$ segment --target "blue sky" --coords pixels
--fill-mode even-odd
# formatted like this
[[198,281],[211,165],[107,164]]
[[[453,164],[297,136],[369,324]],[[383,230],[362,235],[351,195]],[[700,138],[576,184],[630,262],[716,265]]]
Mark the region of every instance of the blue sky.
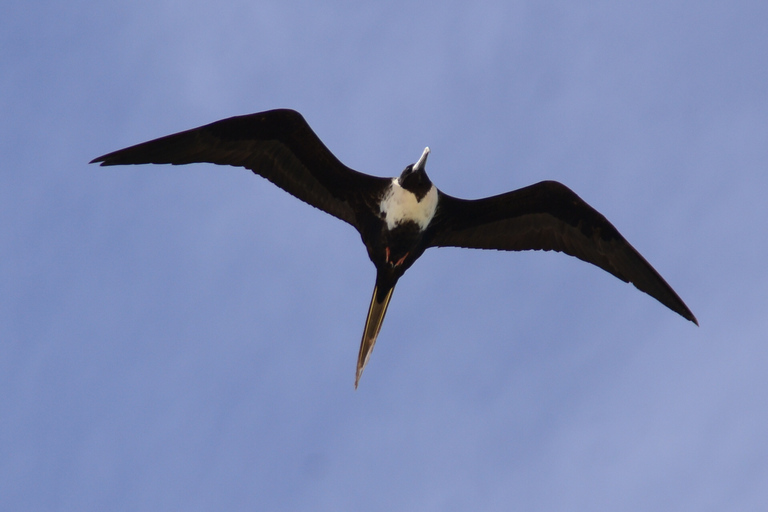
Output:
[[[768,501],[768,238],[764,221],[768,215],[768,4],[760,1],[644,2],[325,2],[11,2],[0,7],[0,486],[0,499],[7,510],[500,510],[761,510]],[[355,362],[375,273],[355,230],[241,169],[208,166],[99,168],[86,162],[108,151],[224,118],[279,107],[297,108],[343,163],[370,174],[394,176],[430,145],[429,175],[444,192],[466,198],[484,197],[550,178],[563,182],[609,218],[680,294],[701,322],[700,329],[601,270],[560,254],[431,250],[401,279],[359,391],[353,389]]]

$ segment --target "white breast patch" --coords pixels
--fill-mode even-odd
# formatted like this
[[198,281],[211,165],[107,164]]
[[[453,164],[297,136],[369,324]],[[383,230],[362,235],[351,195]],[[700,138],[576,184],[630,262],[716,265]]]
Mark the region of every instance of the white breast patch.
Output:
[[381,203],[380,210],[389,230],[405,222],[415,222],[423,231],[435,215],[438,199],[437,189],[433,186],[420,202],[413,193],[401,187],[398,178],[393,178],[392,184]]

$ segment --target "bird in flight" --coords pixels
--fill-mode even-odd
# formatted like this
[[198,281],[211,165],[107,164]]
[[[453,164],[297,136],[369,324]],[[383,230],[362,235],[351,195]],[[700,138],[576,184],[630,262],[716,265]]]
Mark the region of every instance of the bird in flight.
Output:
[[342,164],[322,142],[298,111],[279,109],[226,119],[136,145],[101,156],[91,161],[106,166],[136,164],[187,164],[200,162],[245,167],[303,201],[348,223],[358,230],[377,272],[374,290],[364,328],[357,362],[355,389],[370,357],[396,284],[406,271],[429,247],[456,247],[513,251],[528,250],[559,251],[595,265],[653,297],[673,311],[698,325],[696,318],[676,293],[650,264],[632,247],[608,220],[563,184],[553,181],[545,181],[503,194],[475,200],[459,199],[443,193],[434,186],[425,171],[429,148],[425,148],[417,162],[407,166],[396,178],[382,178],[361,173]]

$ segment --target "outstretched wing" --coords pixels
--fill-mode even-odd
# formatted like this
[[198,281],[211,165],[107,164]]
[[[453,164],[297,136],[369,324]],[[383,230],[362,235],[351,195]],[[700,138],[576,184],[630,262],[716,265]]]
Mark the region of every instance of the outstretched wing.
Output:
[[622,280],[631,283],[685,318],[697,324],[697,320],[681,299],[659,274],[623,237],[609,221],[564,185],[553,181],[546,181],[500,195],[477,200],[462,200],[441,193],[438,209],[433,225],[435,229],[428,245],[503,250],[553,250],[562,252],[598,266]]
[[390,180],[360,173],[345,166],[330,152],[297,111],[280,109],[225,119],[197,128],[160,138],[101,156],[90,163],[100,162],[102,166],[134,164],[172,164],[177,165],[201,162],[246,167],[303,201],[359,228],[353,205],[365,200],[366,195],[375,195],[389,184]]

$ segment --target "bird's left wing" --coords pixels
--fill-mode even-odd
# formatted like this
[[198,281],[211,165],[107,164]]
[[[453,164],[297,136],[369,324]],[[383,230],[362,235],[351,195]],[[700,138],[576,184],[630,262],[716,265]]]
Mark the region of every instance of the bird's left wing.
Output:
[[441,193],[429,240],[429,246],[450,246],[470,248],[508,250],[553,250],[562,252],[598,266],[622,280],[633,284],[688,320],[698,324],[695,317],[681,299],[659,274],[625,239],[607,219],[565,186],[557,182],[546,181],[508,193],[479,200],[462,200]]
[[148,164],[185,164],[201,162],[244,167],[265,178],[284,190],[305,202],[347,222],[360,229],[353,205],[367,199],[360,192],[374,193],[386,187],[391,180],[368,175],[352,170],[340,162],[322,142],[299,113],[293,110],[280,109],[248,115],[232,117],[197,128],[160,138],[101,156],[90,162],[104,165]]

